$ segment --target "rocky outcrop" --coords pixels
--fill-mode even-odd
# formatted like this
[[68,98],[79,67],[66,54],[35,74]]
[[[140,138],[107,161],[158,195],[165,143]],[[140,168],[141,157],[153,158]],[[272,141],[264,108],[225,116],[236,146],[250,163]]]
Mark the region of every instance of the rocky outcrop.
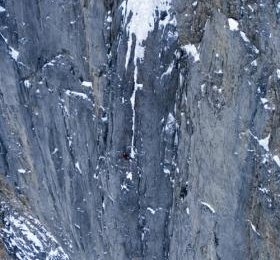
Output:
[[280,3],[273,1],[257,1],[122,0],[64,0],[54,1],[0,0],[0,118],[1,228],[1,237],[7,251],[3,257],[22,259],[220,259],[279,259],[279,169],[280,165],[279,140],[279,84],[280,80],[279,33]]

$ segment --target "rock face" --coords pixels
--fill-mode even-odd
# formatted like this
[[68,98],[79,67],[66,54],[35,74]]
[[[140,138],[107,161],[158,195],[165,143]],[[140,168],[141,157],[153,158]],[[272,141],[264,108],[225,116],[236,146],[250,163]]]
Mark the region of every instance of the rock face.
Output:
[[279,259],[280,251],[280,60],[280,1],[221,0],[198,1],[178,0],[0,0],[0,143],[1,259],[98,259],[103,260],[147,259],[194,260]]

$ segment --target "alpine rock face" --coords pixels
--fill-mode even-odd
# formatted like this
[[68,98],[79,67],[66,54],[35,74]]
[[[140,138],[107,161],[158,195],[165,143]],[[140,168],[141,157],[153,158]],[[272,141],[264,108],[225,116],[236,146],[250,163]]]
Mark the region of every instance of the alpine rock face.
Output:
[[280,249],[280,2],[273,0],[212,0],[206,1],[172,0],[0,0],[0,233],[0,259],[95,260],[155,259],[194,260],[279,259]]

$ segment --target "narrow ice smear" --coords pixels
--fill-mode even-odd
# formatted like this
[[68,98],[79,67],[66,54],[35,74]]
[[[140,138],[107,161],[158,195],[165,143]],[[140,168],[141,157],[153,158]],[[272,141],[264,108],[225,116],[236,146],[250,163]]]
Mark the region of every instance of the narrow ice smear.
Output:
[[55,58],[50,61],[45,63],[42,68],[45,69],[47,67],[52,66],[50,67],[54,66],[55,66],[55,65],[58,61],[60,59],[64,56],[60,54],[56,56],[55,57]]
[[229,18],[228,20],[229,28],[231,31],[238,31],[239,29],[239,25],[238,21],[234,20],[236,19]]
[[257,67],[257,60],[255,60],[251,62],[251,65],[255,67]]
[[130,100],[132,108],[132,131],[131,150],[130,154],[131,158],[135,158],[136,151],[135,150],[135,132],[136,128],[135,124],[136,120],[135,104],[136,100],[136,95],[137,91],[142,89],[143,85],[138,83],[138,63],[143,62],[145,54],[145,42],[149,35],[149,33],[153,31],[155,27],[155,23],[159,18],[160,12],[166,12],[167,15],[163,21],[161,19],[159,22],[159,28],[163,30],[167,24],[176,24],[176,20],[171,18],[171,16],[169,12],[170,8],[171,0],[143,0],[139,1],[131,0],[123,1],[120,7],[124,18],[124,24],[128,38],[128,44],[125,63],[126,70],[131,59],[133,43],[133,39],[135,39],[135,45],[133,61],[134,65],[134,89]]
[[276,8],[276,12],[279,13],[280,11],[280,2],[278,2]]
[[276,72],[277,74],[277,78],[280,79],[280,69],[277,69]]
[[90,102],[90,100],[86,94],[84,93],[73,91],[67,90],[65,91],[66,95],[71,96],[73,96],[81,98],[85,100],[89,100]]
[[143,85],[137,83],[137,72],[138,74],[137,67],[134,72],[134,89],[131,97],[130,100],[132,107],[132,133],[131,150],[131,154],[130,152],[131,158],[135,158],[135,155],[136,153],[134,145],[135,141],[135,136],[136,124],[135,126],[136,118],[135,104],[136,98],[136,93],[137,91],[142,89]]
[[279,156],[275,155],[274,157],[273,155],[273,159],[278,166],[279,168],[280,166],[280,160]]
[[174,68],[174,60],[169,66],[165,72],[161,75],[161,79],[166,76],[170,75],[172,72]]
[[79,162],[76,162],[75,164],[75,168],[79,171],[80,175],[82,173]]
[[51,154],[54,155],[59,151],[58,148],[54,148],[54,149]]
[[166,123],[165,128],[164,130],[168,133],[173,133],[176,127],[176,120],[172,113],[169,113],[167,118],[167,122]]
[[250,42],[250,41],[244,32],[241,31],[240,34],[242,39],[246,42]]
[[156,210],[155,210],[150,207],[148,207],[147,209],[153,216],[156,212]]
[[201,201],[201,204],[206,207],[214,214],[216,212],[213,207],[209,204],[205,202]]
[[260,234],[257,230],[255,225],[250,221],[252,220],[248,220],[248,221],[250,224],[252,230],[259,236],[260,236]]
[[199,53],[195,45],[191,44],[186,44],[188,45],[182,46],[183,51],[184,49],[187,54],[192,56],[194,60],[194,62],[198,62],[200,59]]
[[43,69],[49,66],[54,66],[55,64],[55,60],[52,60],[50,61],[45,64],[44,63]]
[[7,45],[8,43],[7,37],[6,39],[0,31],[0,35],[5,42]]
[[74,223],[75,228],[80,229],[81,229],[79,225],[75,224]]

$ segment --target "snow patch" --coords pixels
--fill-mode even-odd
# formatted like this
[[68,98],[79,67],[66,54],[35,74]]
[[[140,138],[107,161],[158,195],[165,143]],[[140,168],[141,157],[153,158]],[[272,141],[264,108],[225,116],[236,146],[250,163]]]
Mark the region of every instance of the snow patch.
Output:
[[17,61],[19,56],[19,52],[13,48],[11,47],[9,47],[9,53],[12,58],[16,61]]
[[63,259],[68,260],[68,257],[66,256],[64,256],[64,259],[61,255],[61,251],[62,253],[63,251],[61,247],[59,247],[55,249],[51,249],[51,250],[46,258],[46,260],[55,260],[60,258]]
[[[54,259],[68,260],[69,258],[58,244],[56,240],[44,227],[38,220],[29,215],[19,215],[18,212],[11,212],[3,218],[4,224],[1,228],[0,234],[2,239],[5,244],[6,248],[16,253],[17,259],[27,259],[25,260],[38,259],[44,252],[47,260],[56,260]],[[5,207],[9,207],[6,204]]]
[[81,84],[82,86],[91,88],[92,86],[92,82],[87,81],[83,81]]
[[269,151],[269,147],[270,133],[266,138],[262,139],[258,139],[258,141],[259,145],[263,147],[267,152]]
[[15,227],[20,229],[27,240],[33,243],[34,243],[34,245],[42,250],[43,248],[43,246],[41,242],[36,235],[32,233],[26,225],[26,224],[17,219],[15,219],[12,215],[10,218],[10,222],[12,222]]
[[223,72],[220,68],[219,70],[214,71],[214,73],[219,74],[223,74]]
[[279,13],[280,13],[280,2],[278,2],[276,6],[276,12]]
[[239,29],[239,25],[238,21],[232,18],[230,18],[228,19],[229,29],[232,31],[238,31]]
[[257,136],[253,135],[251,131],[249,131],[249,132],[254,139],[258,142],[260,146],[264,148],[268,153],[269,151],[269,145],[270,133],[266,138],[262,139],[259,139]]
[[108,120],[108,119],[107,115],[105,115],[101,117],[102,122],[107,122]]
[[131,182],[133,178],[132,172],[126,172],[126,178],[130,180]]
[[[170,9],[171,0],[143,0],[139,1],[131,0],[123,1],[121,6],[124,18],[124,22],[126,26],[126,30],[129,36],[125,67],[127,68],[131,54],[132,48],[133,34],[136,38],[135,50],[134,61],[134,65],[136,65],[137,59],[142,60],[144,59],[145,48],[144,43],[148,36],[154,29],[156,17],[156,11],[161,12],[167,12],[167,16],[164,20],[171,21],[171,18],[168,12]],[[166,25],[166,23],[161,21],[160,26],[163,30]]]
[[130,154],[131,158],[135,158],[136,151],[135,150],[135,136],[136,124],[135,126],[136,119],[135,102],[136,98],[136,94],[138,90],[142,89],[143,85],[138,83],[138,62],[143,62],[145,54],[145,41],[148,37],[149,33],[153,31],[155,27],[155,23],[158,19],[161,12],[167,13],[165,19],[159,21],[159,26],[163,31],[167,24],[176,24],[176,20],[171,18],[170,11],[171,0],[143,0],[139,1],[131,0],[126,0],[122,2],[121,7],[124,20],[124,24],[128,37],[127,51],[126,55],[125,64],[125,68],[127,69],[129,62],[131,58],[133,45],[133,40],[135,39],[134,55],[133,59],[134,67],[134,89],[130,100],[132,108],[132,127],[131,150]]
[[204,84],[202,84],[201,87],[201,93],[204,94],[205,93],[205,89],[206,85]]
[[26,88],[30,88],[31,86],[31,84],[29,80],[24,80],[24,85]]
[[266,98],[260,98],[260,99],[262,103],[263,104],[264,104],[268,103],[268,99]]
[[277,165],[279,168],[280,166],[280,159],[278,155],[274,155],[274,156],[268,151],[270,151],[269,148],[269,143],[270,137],[271,135],[269,134],[266,138],[262,139],[259,139],[250,132],[251,136],[252,135],[254,139],[258,141],[259,145],[263,147],[267,153],[264,158],[264,162],[265,162],[269,159],[267,158],[272,158]]
[[194,62],[198,62],[200,59],[199,53],[195,45],[191,44],[186,44],[188,45],[182,46],[182,49],[189,55],[193,57],[194,61]]
[[258,188],[262,193],[267,194],[269,193],[269,189],[268,189],[264,187],[263,188],[261,187]]
[[170,170],[168,168],[164,167],[163,172],[166,174],[170,174]]
[[112,22],[112,16],[108,16],[106,20],[109,24],[110,23]]
[[17,169],[18,173],[25,174],[26,172],[26,170],[24,169],[18,169],[18,171]]
[[4,7],[0,6],[0,13],[7,11],[6,10]]
[[269,104],[269,100],[266,98],[260,98],[261,101],[264,106],[264,109],[269,110],[275,110],[275,106],[273,104],[271,105]]
[[198,3],[197,1],[196,1],[192,3],[192,6],[196,7]]

